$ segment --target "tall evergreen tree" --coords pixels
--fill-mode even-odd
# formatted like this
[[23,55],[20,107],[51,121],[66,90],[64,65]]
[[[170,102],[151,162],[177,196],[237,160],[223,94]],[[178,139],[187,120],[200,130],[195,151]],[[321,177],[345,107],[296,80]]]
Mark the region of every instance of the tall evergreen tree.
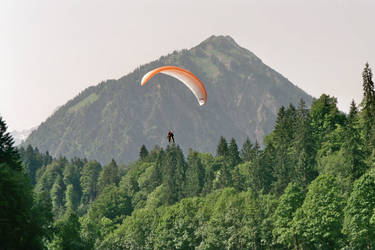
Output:
[[84,165],[82,170],[81,172],[80,183],[82,190],[82,200],[83,204],[87,204],[95,200],[99,192],[98,181],[99,176],[101,169],[101,167],[99,163],[95,161],[90,161]]
[[219,142],[219,143],[217,147],[217,151],[216,155],[219,156],[226,156],[228,152],[228,145],[224,137],[222,136],[221,135]]
[[68,184],[66,190],[65,194],[65,198],[66,204],[65,202],[66,210],[67,211],[76,211],[77,207],[79,203],[79,197],[77,193],[74,189],[73,184]]
[[152,190],[162,184],[162,174],[165,158],[165,153],[163,149],[160,149],[158,153],[157,153],[155,165],[154,170],[151,176],[150,181],[150,186]]
[[167,147],[165,155],[165,163],[163,167],[162,178],[163,183],[166,188],[167,196],[167,204],[172,204],[184,197],[183,196],[183,192],[184,184],[185,177],[186,165],[182,151],[178,146],[173,145]]
[[373,117],[375,114],[375,96],[374,83],[372,79],[372,73],[371,68],[370,68],[368,63],[366,63],[365,67],[362,73],[363,83],[363,92],[364,90],[362,105],[363,109],[367,114],[365,115],[369,116],[367,118]]
[[37,239],[43,238],[43,230],[40,229],[40,224],[34,216],[33,212],[33,208],[35,204],[33,198],[32,187],[28,176],[23,172],[18,152],[13,145],[13,139],[7,131],[7,126],[0,116],[0,249],[39,249],[43,248],[42,242]]
[[199,160],[198,153],[196,152],[191,152],[188,156],[187,161],[188,159],[187,165],[188,167],[186,171],[185,191],[185,195],[186,197],[199,196],[202,190],[204,182],[204,177],[205,175],[203,166],[200,159]]
[[366,63],[365,67],[362,74],[363,82],[363,99],[361,104],[362,108],[363,126],[363,134],[365,139],[366,145],[366,154],[369,155],[375,150],[375,96],[374,83],[372,79],[372,72],[370,67],[368,63]]
[[306,107],[304,100],[301,99],[296,113],[296,121],[295,134],[292,146],[293,157],[295,160],[295,167],[294,174],[292,177],[295,181],[301,183],[306,187],[317,175],[316,171],[314,170],[315,158],[316,153],[315,152],[313,137],[310,124],[309,113],[308,109]]
[[228,153],[227,156],[230,166],[233,167],[240,163],[241,161],[240,155],[238,149],[238,147],[234,138],[232,138],[229,145],[228,149]]
[[253,156],[253,146],[248,136],[244,143],[241,150],[240,154],[242,161],[252,161],[254,157]]
[[281,194],[291,180],[291,175],[294,169],[294,159],[290,152],[291,147],[294,141],[295,133],[296,111],[295,107],[291,103],[287,109],[281,107],[278,113],[277,119],[274,130],[271,135],[271,142],[269,142],[267,146],[271,146],[276,150],[272,150],[274,153],[274,161],[273,176],[275,177],[275,181],[273,184],[273,189],[276,194]]
[[65,198],[64,193],[65,188],[64,184],[60,175],[59,174],[56,178],[51,190],[51,196],[53,212],[56,218],[57,218],[61,215],[64,210],[64,202]]
[[34,186],[36,182],[36,171],[42,166],[44,162],[42,156],[37,148],[34,149],[31,145],[28,145],[26,149],[22,154],[21,152],[21,158],[30,177],[31,181],[31,182]]
[[233,169],[224,158],[225,157],[218,157],[214,160],[216,161],[213,164],[214,169],[218,170],[216,174],[215,178],[213,182],[213,188],[215,189],[219,189],[227,187],[233,187],[233,182],[232,171]]
[[119,183],[119,178],[118,167],[114,159],[112,159],[111,163],[108,165],[104,166],[103,170],[101,172],[98,180],[99,190],[102,191],[103,191],[106,186],[113,185],[117,186]]
[[6,123],[2,118],[0,115],[0,164],[3,163],[7,163],[7,166],[15,170],[21,171],[22,167],[20,161],[20,157],[18,153],[18,152],[14,146],[14,141],[12,137],[8,131],[7,133],[7,127]]
[[347,173],[353,181],[358,178],[366,171],[365,156],[363,151],[364,145],[363,140],[361,136],[361,131],[358,114],[358,110],[354,101],[354,99],[351,104],[349,115],[348,115],[344,129],[345,133],[344,134],[344,141],[341,148],[342,152],[345,157],[345,160],[349,169],[347,169]]
[[148,155],[148,151],[145,145],[142,145],[140,149],[139,155],[139,159],[144,160]]

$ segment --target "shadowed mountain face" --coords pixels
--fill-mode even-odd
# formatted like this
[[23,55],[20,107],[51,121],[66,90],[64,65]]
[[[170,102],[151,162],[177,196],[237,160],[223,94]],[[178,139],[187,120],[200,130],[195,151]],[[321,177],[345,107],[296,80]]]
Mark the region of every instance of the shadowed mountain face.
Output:
[[[43,151],[47,150],[54,155],[85,157],[107,163],[113,158],[120,162],[127,162],[137,159],[139,150],[143,143],[150,149],[155,145],[163,146],[167,144],[168,128],[174,132],[176,141],[185,151],[190,148],[201,151],[214,152],[221,134],[228,139],[234,137],[240,145],[248,137],[253,141],[260,140],[272,130],[277,112],[281,105],[297,104],[301,97],[310,105],[313,98],[294,85],[281,75],[266,65],[251,52],[241,47],[229,36],[212,36],[194,48],[170,54],[143,66],[118,80],[109,80],[93,87],[89,87],[58,110],[35,130],[28,138],[25,144],[31,144]],[[208,95],[207,104],[201,107],[191,92],[178,80],[162,74],[156,76],[143,87],[139,86],[142,76],[151,69],[166,65],[176,65],[190,70],[205,84]]]

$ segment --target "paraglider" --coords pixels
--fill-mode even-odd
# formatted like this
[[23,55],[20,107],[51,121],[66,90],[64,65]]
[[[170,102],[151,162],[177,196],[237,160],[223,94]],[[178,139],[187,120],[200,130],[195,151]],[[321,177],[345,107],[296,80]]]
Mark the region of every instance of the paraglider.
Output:
[[205,88],[201,81],[197,78],[194,74],[187,70],[176,66],[164,66],[152,70],[145,74],[142,79],[141,82],[141,86],[143,86],[154,76],[159,73],[165,74],[173,77],[181,81],[184,85],[188,87],[197,99],[199,103],[201,106],[205,104],[207,100],[207,93]]
[[[201,81],[194,74],[187,70],[176,66],[163,66],[150,71],[144,75],[141,81],[141,86],[144,86],[151,78],[160,73],[168,75],[177,79],[182,82],[186,86],[187,86],[194,95],[198,101],[199,105],[201,106],[205,104],[207,100],[207,93],[205,88]],[[171,143],[171,142],[175,143],[173,131],[172,133],[169,129],[168,134],[168,142]]]
[[173,132],[169,131],[168,134],[168,142],[171,143],[171,142],[175,143],[174,136]]

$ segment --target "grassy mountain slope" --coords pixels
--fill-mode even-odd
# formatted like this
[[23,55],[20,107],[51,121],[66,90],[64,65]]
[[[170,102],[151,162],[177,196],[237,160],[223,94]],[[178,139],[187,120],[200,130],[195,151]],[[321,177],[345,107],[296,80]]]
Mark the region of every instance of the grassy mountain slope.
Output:
[[[29,136],[25,143],[36,146],[43,151],[47,150],[53,155],[76,156],[96,159],[107,164],[112,158],[123,163],[137,159],[139,147],[144,143],[149,149],[155,145],[165,146],[167,142],[166,136],[169,128],[174,131],[176,142],[180,144],[184,150],[191,148],[201,151],[215,151],[220,134],[228,138],[233,137],[240,143],[248,136],[253,140],[262,140],[263,136],[271,132],[279,107],[290,103],[297,104],[301,97],[310,105],[313,98],[294,85],[284,77],[266,65],[251,52],[241,47],[230,36],[212,36],[197,46],[189,50],[176,51],[155,61],[140,67],[131,73],[117,80],[109,80],[86,89],[63,106],[44,122]],[[195,73],[205,85],[208,93],[208,100],[206,106],[200,107],[192,93],[182,84],[169,76],[157,75],[145,87],[140,87],[140,82],[143,75],[153,68],[165,65],[175,65],[183,67]]]

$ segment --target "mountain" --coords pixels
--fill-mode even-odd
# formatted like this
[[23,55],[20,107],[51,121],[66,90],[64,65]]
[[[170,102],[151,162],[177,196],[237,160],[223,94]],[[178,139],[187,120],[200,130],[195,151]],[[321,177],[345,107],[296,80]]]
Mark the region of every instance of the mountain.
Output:
[[[127,162],[137,159],[140,146],[144,144],[150,149],[156,145],[163,146],[167,144],[167,133],[169,128],[174,131],[176,142],[186,151],[191,148],[201,151],[214,152],[221,134],[228,139],[234,137],[239,145],[248,137],[253,141],[260,140],[272,130],[277,113],[281,105],[297,104],[301,97],[310,105],[313,98],[280,74],[266,65],[250,51],[241,47],[229,36],[212,36],[190,50],[177,51],[137,68],[131,73],[117,80],[109,80],[88,88],[61,107],[29,136],[25,143],[36,146],[43,151],[47,150],[55,156],[62,155],[69,157],[75,156],[98,160],[106,164],[113,158],[120,162]],[[165,65],[175,65],[188,69],[199,77],[206,87],[208,95],[207,104],[201,107],[189,90],[175,79],[165,75],[157,75],[144,87],[139,86],[142,76],[151,69]]]
[[14,146],[18,146],[19,145],[26,140],[29,135],[30,135],[32,131],[36,129],[36,127],[34,127],[34,128],[22,130],[23,131],[14,130],[10,132],[14,140]]

